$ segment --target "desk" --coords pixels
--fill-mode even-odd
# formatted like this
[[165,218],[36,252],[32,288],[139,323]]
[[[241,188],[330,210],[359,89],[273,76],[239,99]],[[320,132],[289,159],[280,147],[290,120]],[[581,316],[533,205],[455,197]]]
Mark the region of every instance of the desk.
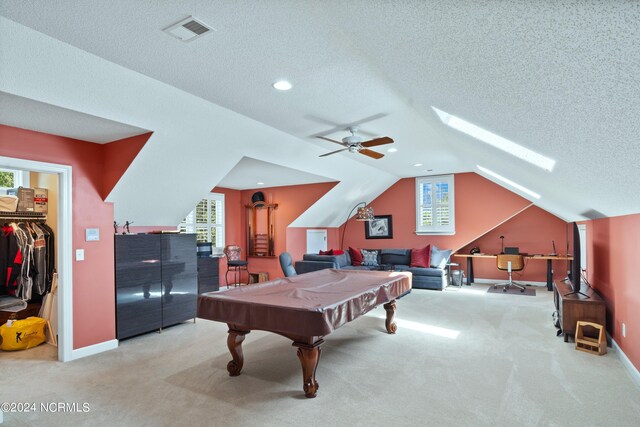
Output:
[[[547,260],[547,291],[553,291],[553,282],[552,261],[557,260],[573,260],[573,257],[569,256],[549,255],[523,255],[526,260]],[[473,258],[497,258],[497,255],[493,254],[454,254],[453,257],[466,258],[467,260],[467,285],[470,285],[474,281],[473,268]]]
[[292,340],[302,367],[304,395],[309,398],[315,397],[318,387],[315,374],[325,336],[341,326],[359,317],[382,303],[386,311],[386,329],[389,334],[395,333],[396,325],[393,319],[396,307],[395,299],[411,291],[412,273],[372,271],[323,269],[318,271],[256,284],[249,287],[234,288],[220,292],[200,295],[198,299],[198,317],[226,323],[229,327],[227,343],[232,359],[226,366],[231,377],[239,375],[243,366],[243,352],[241,346],[246,334],[253,330],[264,330],[284,336]]

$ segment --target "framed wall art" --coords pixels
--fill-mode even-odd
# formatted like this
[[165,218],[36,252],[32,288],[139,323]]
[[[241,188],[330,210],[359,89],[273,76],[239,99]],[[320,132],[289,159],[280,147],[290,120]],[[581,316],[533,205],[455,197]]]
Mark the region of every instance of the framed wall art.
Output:
[[366,239],[389,239],[393,238],[392,219],[392,215],[382,215],[378,216],[374,216],[374,219],[364,223],[365,229],[365,235]]

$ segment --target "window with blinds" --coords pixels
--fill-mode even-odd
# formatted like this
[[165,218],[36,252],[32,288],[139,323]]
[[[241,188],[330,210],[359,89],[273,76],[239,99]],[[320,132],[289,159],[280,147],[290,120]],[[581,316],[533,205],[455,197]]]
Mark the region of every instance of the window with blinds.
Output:
[[416,178],[416,234],[455,234],[454,195],[454,179],[453,175],[442,175],[440,176],[420,177]]
[[224,214],[224,194],[212,193],[208,197],[201,200],[197,205],[194,210],[187,215],[183,221],[179,224],[178,228],[181,233],[195,233],[197,242],[211,242],[213,247],[218,248],[217,252],[221,252],[225,245],[224,231],[225,227]]

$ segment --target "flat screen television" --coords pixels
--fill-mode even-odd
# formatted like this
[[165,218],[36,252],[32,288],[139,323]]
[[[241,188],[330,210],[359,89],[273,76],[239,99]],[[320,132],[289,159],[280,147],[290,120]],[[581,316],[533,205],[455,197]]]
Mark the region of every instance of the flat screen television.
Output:
[[568,237],[572,235],[571,239],[568,238],[568,249],[571,242],[573,260],[569,261],[568,278],[573,291],[566,295],[578,294],[589,298],[587,295],[581,292],[581,284],[582,280],[581,275],[581,248],[580,235],[577,223],[573,222],[571,227],[572,231],[568,232]]

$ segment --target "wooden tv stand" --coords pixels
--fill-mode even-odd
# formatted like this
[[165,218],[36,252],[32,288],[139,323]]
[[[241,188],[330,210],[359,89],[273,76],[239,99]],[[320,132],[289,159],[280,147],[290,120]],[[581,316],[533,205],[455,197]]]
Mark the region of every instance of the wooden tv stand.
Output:
[[569,342],[569,336],[574,337],[575,335],[577,321],[586,321],[596,323],[602,325],[606,330],[606,308],[604,300],[591,288],[583,285],[582,292],[591,298],[578,294],[567,295],[572,291],[571,287],[564,282],[554,282],[554,302],[560,318],[560,326],[564,334],[564,341]]

